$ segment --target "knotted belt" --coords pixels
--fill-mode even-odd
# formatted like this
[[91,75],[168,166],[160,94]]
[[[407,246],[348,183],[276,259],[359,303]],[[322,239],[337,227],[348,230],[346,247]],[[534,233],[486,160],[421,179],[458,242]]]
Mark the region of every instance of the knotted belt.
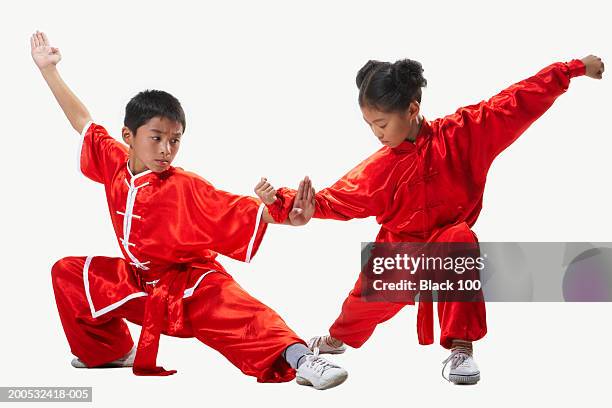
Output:
[[162,273],[157,281],[146,285],[147,295],[141,333],[139,339],[133,367],[133,374],[140,376],[166,376],[174,374],[177,370],[167,370],[160,366],[156,362],[159,346],[159,339],[166,322],[170,322],[167,329],[168,334],[172,334],[184,328],[183,296],[189,274],[185,271],[174,271]]

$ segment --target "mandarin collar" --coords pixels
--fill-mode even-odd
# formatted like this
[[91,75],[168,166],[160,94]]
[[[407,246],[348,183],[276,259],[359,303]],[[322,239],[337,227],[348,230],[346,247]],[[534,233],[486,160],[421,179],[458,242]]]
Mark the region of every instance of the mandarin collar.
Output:
[[145,179],[149,179],[153,178],[155,180],[159,179],[163,180],[167,179],[170,175],[174,173],[176,167],[170,166],[162,172],[156,173],[149,169],[139,173],[135,175],[133,175],[129,167],[129,158],[126,162],[126,167],[128,175],[130,178],[129,182],[134,182],[139,179],[143,180]]
[[423,144],[428,138],[431,134],[431,126],[429,122],[423,117],[421,125],[414,142],[406,140],[401,143],[397,146],[389,149],[395,153],[402,153],[413,152]]

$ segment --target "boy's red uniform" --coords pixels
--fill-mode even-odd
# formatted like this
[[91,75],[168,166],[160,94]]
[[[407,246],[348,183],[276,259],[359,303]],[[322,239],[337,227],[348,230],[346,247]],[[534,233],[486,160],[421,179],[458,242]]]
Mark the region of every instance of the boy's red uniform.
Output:
[[[414,143],[406,141],[395,148],[383,147],[331,186],[316,193],[316,218],[344,220],[374,216],[381,227],[376,242],[477,242],[477,238],[471,230],[481,210],[487,172],[495,157],[512,143],[566,91],[572,77],[585,74],[585,66],[579,59],[566,63],[554,63],[531,77],[511,86],[489,100],[459,109],[456,113],[430,122],[424,120]],[[381,302],[364,302],[360,297],[362,283],[359,279],[343,305],[342,312],[330,329],[330,335],[353,347],[359,347],[369,338],[378,324],[394,316],[405,304]],[[438,307],[442,347],[451,348],[452,339],[478,340],[486,334],[485,306],[483,302],[439,302]],[[433,308],[430,302],[420,302],[417,322],[418,337],[421,344],[431,344],[433,340]],[[291,209],[295,191],[282,187],[278,192],[276,202],[268,207],[277,222],[284,220]]]
[[248,262],[257,251],[268,224],[261,221],[263,206],[256,198],[234,195],[217,189],[196,174],[172,167],[161,173],[146,171],[134,176],[129,170],[127,148],[111,137],[103,127],[90,123],[83,131],[79,166],[85,176],[104,185],[111,218],[124,258],[94,257],[67,257],[57,262],[52,269],[53,285],[60,317],[73,354],[89,366],[98,366],[121,357],[131,350],[133,343],[123,317],[142,326],[133,373],[140,375],[168,375],[174,372],[155,366],[160,333],[181,337],[195,337],[219,351],[246,374],[256,376],[259,382],[290,381],[296,374],[280,355],[288,345],[303,342],[274,311],[246,293],[216,260],[217,253]]

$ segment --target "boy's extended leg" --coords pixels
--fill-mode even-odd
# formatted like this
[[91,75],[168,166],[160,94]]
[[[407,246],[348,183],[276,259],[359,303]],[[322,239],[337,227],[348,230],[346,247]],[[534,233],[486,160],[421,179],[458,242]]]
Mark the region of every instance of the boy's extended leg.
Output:
[[187,315],[195,337],[221,353],[245,374],[256,377],[259,382],[286,382],[295,378],[296,372],[287,361],[301,372],[318,375],[322,383],[314,384],[316,388],[326,388],[337,385],[346,379],[346,371],[309,352],[303,340],[296,335],[276,312],[250,295],[229,276],[221,272],[208,275],[202,282],[192,297],[185,302]]

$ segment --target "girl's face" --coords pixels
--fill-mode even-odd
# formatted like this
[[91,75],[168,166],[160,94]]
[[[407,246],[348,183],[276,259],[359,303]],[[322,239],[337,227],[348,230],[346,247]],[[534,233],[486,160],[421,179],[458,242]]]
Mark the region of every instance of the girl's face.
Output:
[[134,174],[139,173],[148,169],[157,173],[167,170],[178,152],[183,129],[181,124],[162,117],[154,117],[137,129],[135,135],[126,127],[123,128],[123,139],[130,147],[130,164]]
[[380,111],[375,108],[367,106],[362,106],[361,109],[364,119],[371,128],[374,134],[382,144],[392,148],[396,147],[407,139],[414,131],[416,125],[419,112],[419,103],[414,100],[404,112],[384,112]]

